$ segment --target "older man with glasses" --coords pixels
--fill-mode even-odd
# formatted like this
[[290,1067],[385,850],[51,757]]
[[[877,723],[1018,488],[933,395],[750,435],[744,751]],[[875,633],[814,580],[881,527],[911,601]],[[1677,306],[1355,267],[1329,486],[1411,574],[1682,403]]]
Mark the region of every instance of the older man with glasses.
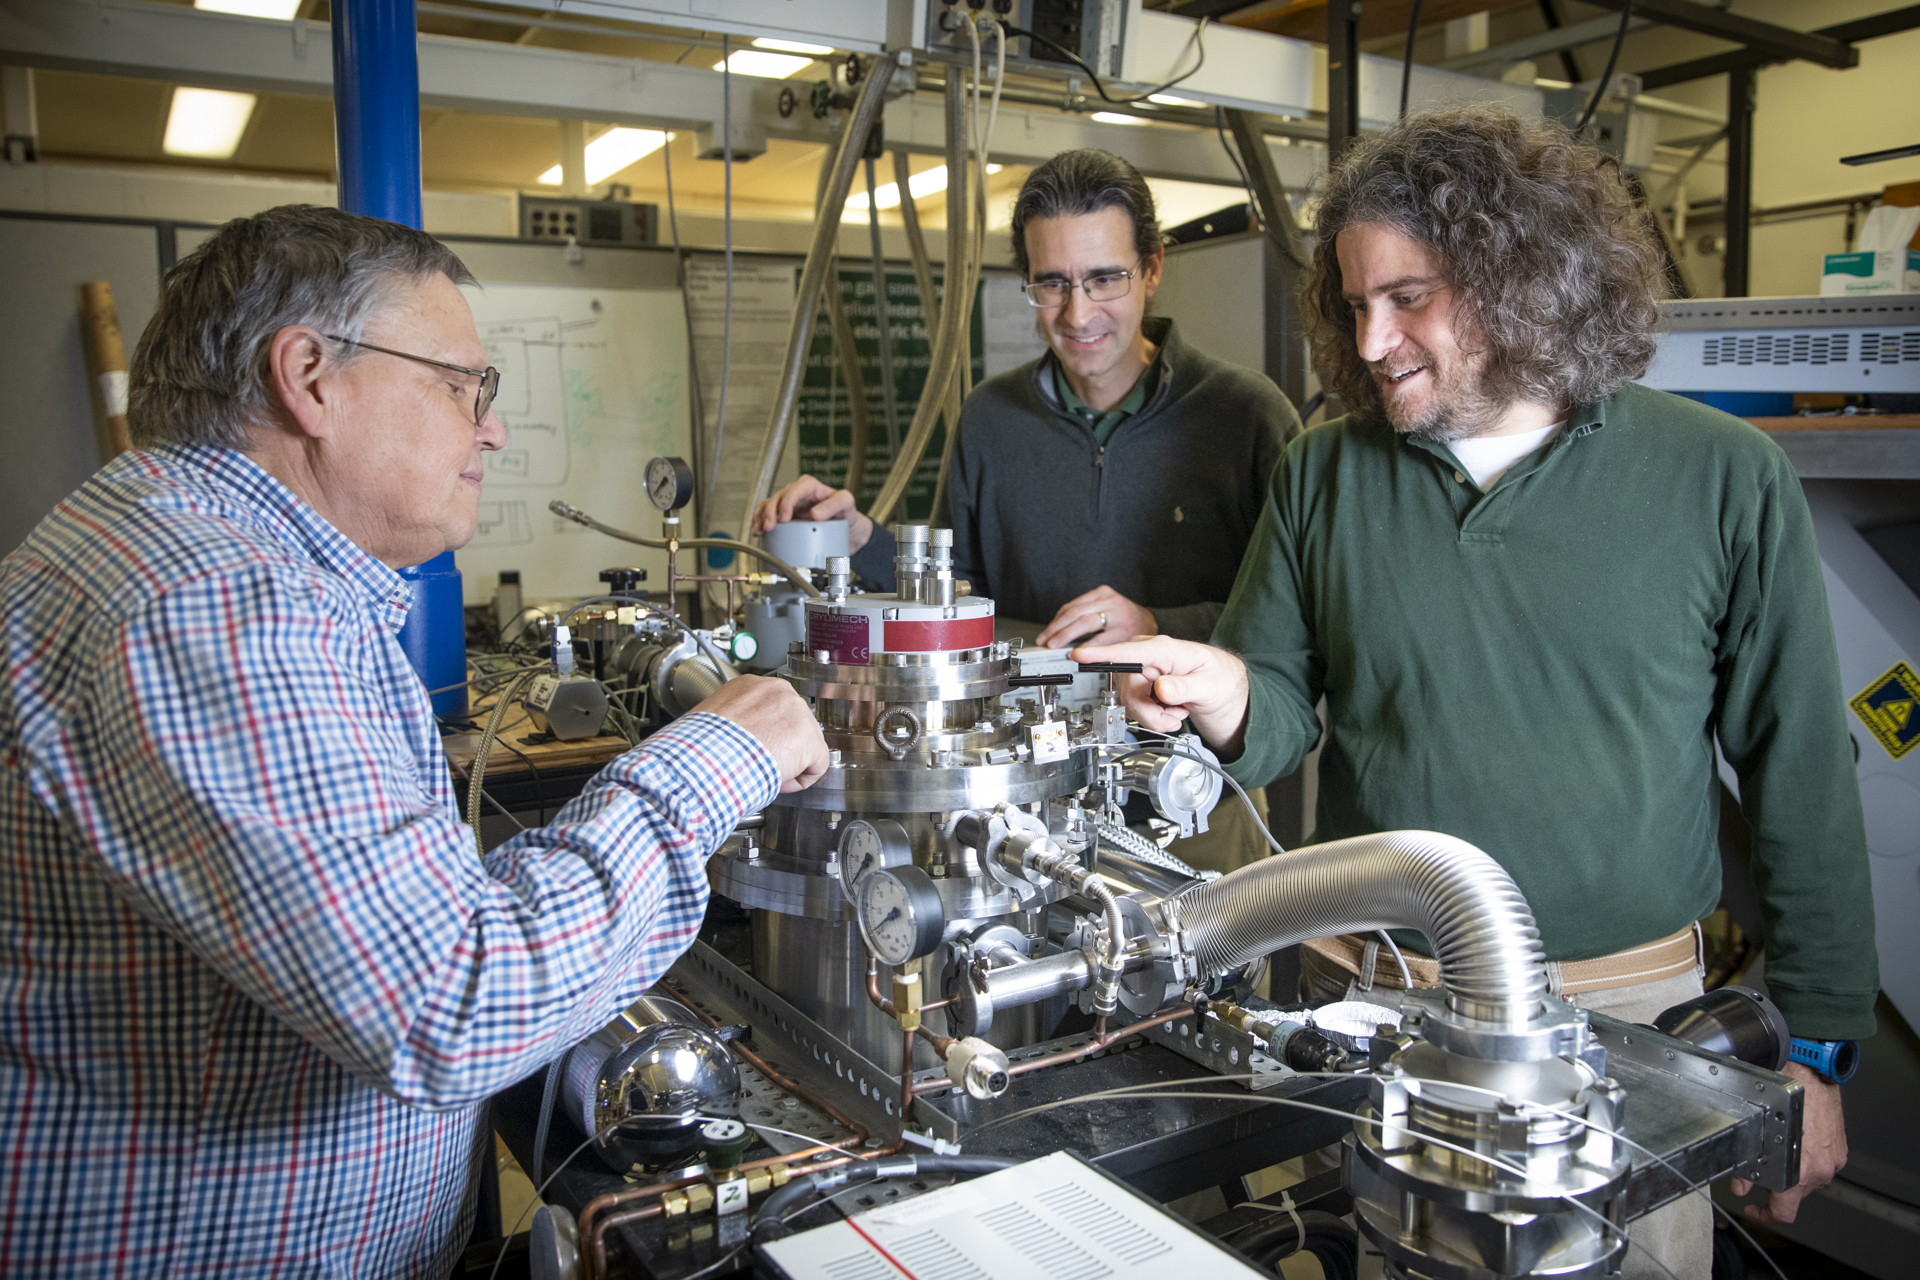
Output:
[[[1011,226],[1013,254],[1047,354],[982,383],[966,402],[949,472],[948,505],[934,519],[953,528],[954,573],[994,599],[1000,616],[1040,623],[1039,644],[1115,643],[1155,633],[1204,642],[1220,615],[1263,508],[1266,482],[1285,443],[1301,429],[1297,412],[1269,378],[1187,346],[1170,319],[1148,315],[1166,257],[1150,188],[1132,164],[1103,150],[1078,150],[1056,155],[1030,173],[1015,202]],[[761,505],[752,523],[755,534],[791,519],[849,519],[854,569],[883,586],[892,582],[893,538],[856,510],[854,495],[804,475]],[[1258,833],[1242,832],[1190,851],[1205,868],[1228,870],[1267,848]]]
[[481,1104],[616,1016],[689,945],[707,904],[706,859],[741,816],[821,775],[827,752],[812,714],[784,681],[743,677],[606,769],[552,822],[480,856],[460,820],[428,695],[395,640],[411,599],[400,569],[462,545],[475,534],[484,452],[501,447],[504,429],[489,409],[498,385],[459,285],[472,279],[456,256],[420,231],[325,209],[290,206],[229,224],[170,272],[129,374],[135,449],[109,464],[60,505],[0,567],[5,666],[0,681],[0,1092],[10,1116],[0,1135],[0,1275],[446,1275],[471,1230],[477,1162],[492,1156]]

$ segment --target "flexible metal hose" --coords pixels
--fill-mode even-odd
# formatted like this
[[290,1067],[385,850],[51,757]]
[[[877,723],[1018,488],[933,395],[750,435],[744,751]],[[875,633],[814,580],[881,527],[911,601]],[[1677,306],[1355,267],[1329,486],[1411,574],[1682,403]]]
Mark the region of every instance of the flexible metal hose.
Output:
[[1101,840],[1138,861],[1192,880],[1200,879],[1199,873],[1188,865],[1153,842],[1126,827],[1104,822],[1097,822],[1096,830]]
[[747,518],[769,494],[784,451],[789,425],[794,413],[820,293],[838,233],[855,166],[879,110],[896,64],[889,54],[868,62],[868,77],[843,124],[833,171],[829,178],[798,287],[781,375],[775,389],[759,469],[745,508]]
[[1223,972],[1288,945],[1329,934],[1399,927],[1419,929],[1432,943],[1450,1006],[1460,1014],[1509,1026],[1525,1026],[1537,1012],[1548,991],[1544,952],[1530,908],[1512,878],[1491,856],[1463,840],[1430,831],[1397,831],[1358,837],[1300,849],[1246,866],[1183,895],[1178,906],[1180,926],[1191,934],[1194,955],[1203,973]]

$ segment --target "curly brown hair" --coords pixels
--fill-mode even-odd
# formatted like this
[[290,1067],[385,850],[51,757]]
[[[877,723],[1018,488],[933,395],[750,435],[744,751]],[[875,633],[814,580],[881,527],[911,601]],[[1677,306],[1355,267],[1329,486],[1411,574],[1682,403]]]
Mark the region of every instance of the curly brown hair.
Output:
[[1384,417],[1378,386],[1357,348],[1353,309],[1344,297],[1335,239],[1345,227],[1384,222],[1437,254],[1458,298],[1457,329],[1487,355],[1481,390],[1495,403],[1585,404],[1604,399],[1647,368],[1655,348],[1654,331],[1667,285],[1657,235],[1623,179],[1617,161],[1551,122],[1528,122],[1503,107],[1468,106],[1407,116],[1382,134],[1357,142],[1323,180],[1312,271],[1302,287],[1302,311],[1321,381],[1354,412]]

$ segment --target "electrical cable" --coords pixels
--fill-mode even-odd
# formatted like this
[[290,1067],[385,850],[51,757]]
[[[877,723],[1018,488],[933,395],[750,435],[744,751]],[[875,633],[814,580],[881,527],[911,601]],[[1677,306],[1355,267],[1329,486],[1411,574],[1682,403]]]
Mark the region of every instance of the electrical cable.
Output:
[[509,1229],[503,1234],[500,1249],[495,1262],[489,1273],[489,1280],[496,1280],[512,1239],[518,1234],[521,1225],[534,1210],[536,1204],[540,1202],[544,1192],[568,1165],[592,1144],[612,1130],[613,1124],[603,1127],[580,1144],[561,1161],[547,1177],[536,1185],[533,1196]]
[[885,263],[881,238],[874,157],[863,157],[865,183],[868,196],[868,224],[875,320],[886,430],[889,448],[894,460],[898,461],[901,445],[897,404],[897,389],[894,379],[892,343],[888,311]]
[[716,517],[710,507],[720,476],[731,365],[731,340],[735,276],[732,227],[732,156],[730,66],[729,36],[722,34],[723,144],[723,193],[724,289],[721,378],[715,421],[713,456],[711,462],[705,502],[697,509],[700,518],[711,523]]
[[1224,108],[1216,105],[1214,111],[1216,131],[1222,146],[1234,167],[1247,194],[1249,215],[1254,215],[1257,210],[1257,200],[1250,177],[1237,152],[1227,138],[1224,117]]
[[1211,17],[1200,19],[1186,47],[1197,51],[1198,59],[1193,67],[1180,75],[1131,98],[1115,98],[1108,93],[1099,75],[1072,50],[1044,36],[1008,23],[1002,24],[1007,35],[1023,37],[1047,46],[1066,58],[1088,76],[1100,98],[1111,105],[1130,105],[1148,100],[1154,95],[1179,85],[1197,73],[1205,64],[1204,30]]
[[1357,1229],[1327,1211],[1307,1209],[1256,1222],[1220,1239],[1262,1266],[1275,1270],[1280,1259],[1305,1251],[1317,1259],[1327,1280],[1357,1280],[1359,1241]]
[[1399,101],[1398,118],[1404,119],[1408,109],[1411,74],[1413,64],[1414,44],[1421,8],[1421,0],[1413,0],[1405,43]]
[[566,1061],[571,1057],[574,1048],[570,1047],[549,1065],[544,1082],[538,1114],[532,1153],[533,1160],[532,1179],[537,1184],[542,1178],[548,1134],[554,1106]]
[[1616,67],[1629,26],[1632,12],[1632,0],[1628,0],[1622,5],[1620,21],[1606,67],[1579,122],[1572,131],[1576,139],[1582,134],[1593,118],[1601,101],[1606,94]]

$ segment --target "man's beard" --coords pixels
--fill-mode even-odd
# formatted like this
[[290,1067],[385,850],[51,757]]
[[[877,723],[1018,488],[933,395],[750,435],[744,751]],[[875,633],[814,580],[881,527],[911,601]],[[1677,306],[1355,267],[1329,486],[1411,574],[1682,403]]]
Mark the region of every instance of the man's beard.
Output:
[[[1462,370],[1454,363],[1442,364],[1429,353],[1422,351],[1416,365],[1425,369],[1432,380],[1432,391],[1425,409],[1415,417],[1404,417],[1395,412],[1394,400],[1383,390],[1382,403],[1389,420],[1396,432],[1442,445],[1484,434],[1497,423],[1506,407],[1485,393],[1476,369]],[[1374,365],[1376,373],[1381,372],[1381,365]]]

